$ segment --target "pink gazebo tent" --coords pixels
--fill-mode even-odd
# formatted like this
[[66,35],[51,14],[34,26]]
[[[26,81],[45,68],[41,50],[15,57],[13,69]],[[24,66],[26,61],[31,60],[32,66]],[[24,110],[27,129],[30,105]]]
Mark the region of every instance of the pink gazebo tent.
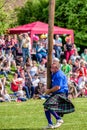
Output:
[[[18,34],[27,32],[31,33],[30,34],[32,40],[33,35],[36,34],[44,34],[48,33],[48,24],[43,22],[37,21],[32,23],[31,23],[20,26],[16,26],[18,27],[8,29],[9,34]],[[74,44],[74,31],[70,29],[63,28],[55,26],[54,27],[54,34],[67,34],[71,35],[72,41]]]

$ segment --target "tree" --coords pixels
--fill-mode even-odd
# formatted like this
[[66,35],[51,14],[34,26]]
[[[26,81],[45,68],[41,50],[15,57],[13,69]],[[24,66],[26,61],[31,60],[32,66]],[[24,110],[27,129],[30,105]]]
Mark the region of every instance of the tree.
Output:
[[[72,29],[74,30],[75,36],[75,43],[78,45],[83,45],[87,46],[86,43],[87,36],[87,32],[86,27],[87,27],[86,23],[87,19],[87,0],[66,0],[62,1],[58,0],[54,0],[56,1],[55,14],[55,19],[54,24],[58,26],[67,28]],[[44,22],[48,22],[48,9],[49,1],[47,0],[28,0],[28,2],[24,5],[25,6],[17,10],[18,11],[17,14],[18,23],[17,24],[19,25],[24,24],[35,21],[39,20],[40,21]]]
[[7,13],[5,13],[3,8],[5,4],[7,1],[6,0],[2,1],[2,0],[0,2],[0,34],[3,34],[6,29],[8,28],[8,24],[6,19],[7,15]]
[[[87,24],[86,26],[87,16],[87,0],[77,0],[79,1],[75,0],[68,0],[62,1],[56,0],[56,7],[55,20],[56,25],[68,28],[73,29],[75,34],[75,43],[78,45],[86,45],[87,33],[86,28]],[[57,7],[57,5],[58,5],[60,6]]]
[[17,10],[17,14],[18,22],[19,26],[21,24],[23,24],[35,21],[39,20],[44,22],[48,22],[48,0],[28,0],[24,7],[21,8]]

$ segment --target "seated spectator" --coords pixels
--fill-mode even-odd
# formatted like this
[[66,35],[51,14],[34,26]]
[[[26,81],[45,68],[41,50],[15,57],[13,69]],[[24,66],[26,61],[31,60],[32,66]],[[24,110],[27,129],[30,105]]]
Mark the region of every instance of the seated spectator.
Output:
[[37,63],[36,61],[32,61],[32,65],[30,70],[30,74],[32,77],[36,74],[38,74],[38,70]]
[[24,67],[23,57],[21,56],[19,57],[17,57],[16,60],[16,65],[19,66]]
[[80,59],[80,55],[78,53],[77,48],[74,52],[73,56],[72,54],[70,58],[72,62],[73,65],[74,63],[77,57],[78,58]]
[[9,74],[11,71],[11,67],[9,63],[9,60],[5,60],[3,63],[3,70],[8,72]]
[[28,88],[29,87],[25,85],[25,71],[23,69],[20,73],[20,78],[22,79],[22,83],[23,89],[26,93],[26,96],[29,100],[30,96],[30,93]]
[[32,84],[32,78],[30,74],[26,69],[25,72],[25,86],[27,86],[29,91],[30,97],[31,99],[33,97],[35,89],[33,85]]
[[4,102],[5,100],[2,94],[2,84],[0,82],[0,102]]
[[16,63],[13,55],[11,51],[6,55],[6,59],[8,62],[10,67],[13,66],[16,68]]
[[8,61],[5,60],[4,62],[2,58],[0,61],[0,74],[4,75],[8,80],[8,75],[11,71],[10,72],[10,68],[8,64]]
[[34,88],[38,86],[38,84],[40,81],[38,74],[35,74],[33,78],[32,79],[32,84]]
[[42,59],[42,58],[46,58],[47,56],[47,52],[42,43],[40,43],[38,47],[36,49],[36,57],[38,62],[40,63]]
[[73,65],[72,63],[72,72],[76,72],[76,74],[79,69],[80,65],[80,59],[78,58],[77,57],[75,61]]
[[2,94],[3,97],[5,101],[10,102],[11,100],[11,98],[6,89],[5,89]]
[[27,77],[25,77],[25,84],[28,88],[30,96],[30,98],[32,98],[34,94],[35,90],[35,89],[38,85],[38,84],[40,81],[39,76],[36,74],[32,77],[28,71],[27,73]]
[[[13,77],[13,79],[11,83],[11,90],[17,95],[18,94],[21,96],[23,96],[23,91],[24,89],[26,93],[26,97],[29,98],[30,98],[29,92],[28,89],[24,84],[24,79],[20,77],[21,78],[18,78],[18,74],[16,72]],[[20,93],[21,94],[19,94],[19,93]]]
[[85,48],[83,54],[82,52],[81,56],[87,63],[87,49]]
[[71,73],[72,67],[67,63],[66,59],[63,59],[62,66],[61,65],[61,70],[65,73],[67,77],[70,76],[70,71]]
[[87,96],[87,81],[85,81],[83,80],[79,86],[79,92],[77,93],[77,97]]
[[39,82],[37,87],[35,89],[35,93],[33,98],[38,99],[42,99],[46,97],[42,95],[45,93],[46,89],[46,85],[40,82]]
[[26,101],[28,99],[26,99],[24,91],[23,91],[20,87],[16,94],[17,98],[17,101]]
[[46,70],[44,71],[43,71],[42,75],[40,77],[40,82],[44,84],[48,83],[47,82],[47,70]]
[[23,56],[22,49],[19,44],[17,44],[14,57],[16,59],[18,57],[19,57]]
[[82,78],[81,76],[78,80],[78,88],[79,90],[83,88],[86,80],[87,80],[87,77],[82,76]]
[[4,55],[5,53],[5,46],[6,48],[5,41],[5,37],[6,36],[2,35],[0,37],[0,50],[1,50]]
[[83,94],[86,98],[87,96],[87,81],[85,81],[84,89]]
[[38,66],[39,75],[42,74],[43,74],[43,73],[46,69],[46,63],[43,58],[41,62]]
[[70,81],[68,84],[69,88],[68,96],[71,100],[71,98],[76,98],[77,92],[77,91],[76,87],[74,83]]
[[78,75],[78,79],[79,79],[84,76],[85,78],[87,75],[87,69],[85,65],[85,62],[82,60],[80,63],[79,69],[77,71]]
[[26,60],[26,64],[30,65],[31,67],[32,65],[32,60],[28,57]]
[[70,76],[69,80],[74,83],[75,86],[78,86],[78,74],[74,72],[72,72],[71,74],[70,72]]
[[6,78],[2,78],[0,82],[0,102],[6,101],[10,102],[11,100],[11,98],[7,91],[5,87],[6,82]]
[[2,61],[6,60],[5,55],[3,54],[1,50],[0,51],[0,59],[4,60]]
[[18,78],[18,74],[16,73],[14,73],[12,82],[11,83],[11,89],[13,92],[17,92],[21,87],[22,90],[22,79]]

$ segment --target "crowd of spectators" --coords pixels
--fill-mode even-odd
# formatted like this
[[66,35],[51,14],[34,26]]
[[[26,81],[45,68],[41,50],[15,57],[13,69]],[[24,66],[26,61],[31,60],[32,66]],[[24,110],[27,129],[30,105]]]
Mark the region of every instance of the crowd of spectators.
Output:
[[[18,101],[25,101],[31,98],[36,99],[44,99],[48,97],[48,95],[44,96],[44,93],[47,88],[47,66],[48,46],[48,41],[47,36],[43,35],[36,37],[36,40],[33,40],[33,44],[31,46],[31,39],[28,33],[23,33],[25,34],[15,35],[1,35],[0,38],[0,77],[1,75],[0,82],[0,102],[7,101],[13,101],[11,100]],[[75,45],[71,40],[71,36],[66,36],[65,41],[65,43],[63,43],[62,39],[59,35],[55,35],[55,37],[53,40],[53,50],[52,57],[53,61],[52,62],[59,60],[61,64],[60,68],[66,75],[68,79],[69,89],[69,98],[73,98],[80,97],[84,96],[85,98],[87,95],[87,50],[85,47],[84,50],[80,55],[78,52],[78,50]],[[8,90],[7,83],[9,86],[10,92],[6,91]],[[9,78],[9,75],[12,75],[12,78]],[[12,66],[14,69],[14,71],[12,71]]]

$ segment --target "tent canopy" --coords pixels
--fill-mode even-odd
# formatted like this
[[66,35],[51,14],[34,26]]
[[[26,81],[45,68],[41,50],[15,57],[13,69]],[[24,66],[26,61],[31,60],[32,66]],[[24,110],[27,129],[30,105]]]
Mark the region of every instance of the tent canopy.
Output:
[[[45,33],[43,34],[48,33],[48,25],[49,24],[45,23],[38,21],[37,21],[32,23],[31,23],[20,26],[16,26],[18,27],[8,29],[9,34],[18,34],[28,32],[30,33],[31,37],[32,38],[34,34],[41,34]],[[61,28],[61,27],[54,26],[54,34],[67,34],[71,35],[72,41],[73,43],[74,41],[74,31],[70,29]]]

